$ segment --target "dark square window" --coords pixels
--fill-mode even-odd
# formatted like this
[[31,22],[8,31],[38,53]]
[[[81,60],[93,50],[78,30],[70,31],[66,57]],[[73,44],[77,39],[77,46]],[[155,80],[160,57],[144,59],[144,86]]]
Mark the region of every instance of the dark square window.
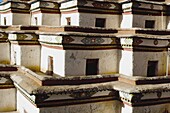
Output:
[[153,20],[146,20],[145,23],[145,28],[154,28],[155,26],[155,21]]
[[105,25],[106,19],[102,18],[96,18],[95,27],[105,27]]

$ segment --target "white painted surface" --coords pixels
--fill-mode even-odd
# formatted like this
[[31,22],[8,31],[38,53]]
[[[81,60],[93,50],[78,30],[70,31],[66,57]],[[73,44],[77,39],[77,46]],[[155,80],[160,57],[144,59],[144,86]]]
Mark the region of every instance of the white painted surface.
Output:
[[122,20],[120,20],[121,24],[121,26],[120,24],[121,28],[132,28],[133,24],[132,26],[133,20],[133,15],[131,14],[127,15],[125,14],[123,15],[122,16]]
[[15,111],[16,109],[16,89],[14,88],[11,88],[7,89],[0,89],[0,112],[4,112]]
[[[42,23],[42,13],[38,13],[36,14],[32,14],[31,21],[31,25],[37,25],[35,24],[39,25],[42,25],[43,21]],[[37,22],[36,19],[35,18],[37,18]]]
[[69,17],[71,20],[71,25],[74,26],[79,26],[80,24],[80,19],[79,21],[80,15],[81,14],[77,13],[63,14],[61,12],[61,25],[67,25],[67,19],[65,19]]
[[133,113],[133,108],[130,106],[126,104],[123,104],[123,106],[120,113]]
[[49,56],[53,57],[53,65],[54,63],[53,67],[53,71],[54,73],[59,75],[61,76],[65,76],[65,52],[64,50],[60,50],[49,48],[42,46],[41,51],[41,71],[45,73],[48,71],[48,58]]
[[119,73],[122,74],[132,76],[133,74],[133,52],[129,51],[121,51],[120,57],[119,68]]
[[[13,20],[13,14],[12,13],[8,13],[6,14],[1,14],[1,25],[5,25],[5,20],[6,20],[6,25],[12,25],[13,23],[12,24]],[[5,18],[6,18],[6,19],[5,19]]]
[[14,64],[17,65],[21,65],[21,49],[19,45],[11,44],[11,64],[14,65]]
[[19,111],[19,113],[40,113],[39,108],[35,108],[37,107],[33,105],[29,100],[24,97],[26,96],[22,96],[24,95],[19,91],[17,91],[17,111]]

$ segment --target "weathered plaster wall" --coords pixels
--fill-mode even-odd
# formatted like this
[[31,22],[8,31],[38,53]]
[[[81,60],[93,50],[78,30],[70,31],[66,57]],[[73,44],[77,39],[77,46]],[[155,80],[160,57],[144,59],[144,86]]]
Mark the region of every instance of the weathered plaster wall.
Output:
[[99,59],[99,74],[106,74],[117,73],[118,71],[118,51],[116,50],[68,50],[66,51],[65,66],[65,74],[68,75],[85,75],[86,73],[86,59]]
[[133,27],[145,28],[145,21],[148,20],[155,20],[155,29],[159,29],[159,30],[167,28],[166,27],[166,16],[155,16],[141,15],[135,15],[137,14],[133,15]]
[[120,110],[122,106],[122,103],[121,103],[117,101],[107,101],[103,102],[99,102],[86,104],[72,105],[67,106],[55,107],[44,108],[40,108],[40,113],[120,113],[121,110]]
[[108,28],[119,28],[120,26],[120,15],[116,15],[104,14],[94,14],[84,13],[80,13],[80,18],[79,22],[80,26],[91,27],[95,27],[95,24],[96,18],[102,18],[106,19],[105,27]]
[[12,22],[13,20],[13,25],[30,25],[30,14],[22,14],[14,13],[13,15],[13,19]]
[[9,43],[5,43],[7,42],[3,43],[0,43],[0,63],[3,64],[9,64],[10,62],[10,47]]
[[35,108],[37,107],[33,105],[30,101],[25,98],[25,96],[23,96],[23,94],[19,91],[17,91],[17,111],[19,111],[19,113],[40,113],[39,108]]
[[0,112],[7,112],[16,110],[16,89],[14,88],[10,88],[8,89],[0,89]]
[[4,21],[5,22],[4,18],[5,19],[6,17],[6,25],[12,25],[13,23],[12,24],[13,18],[13,14],[12,13],[9,13],[5,14],[1,14],[1,25],[5,25]]
[[134,65],[133,63],[133,75],[140,76],[147,76],[147,73],[148,61],[158,61],[158,75],[162,76],[166,75],[166,70],[167,56],[167,52],[134,52],[133,55],[134,59],[133,60]]
[[158,30],[165,29],[167,25],[166,17],[167,18],[166,16],[154,16],[142,15],[132,14],[134,15],[130,14],[124,14],[121,22],[121,28],[145,28],[145,21],[148,20],[155,20],[155,28],[153,29],[160,29]]
[[40,54],[40,50],[41,52],[40,47],[40,45],[30,45],[32,46],[26,45],[24,46],[23,44],[21,47],[21,65],[26,67],[34,71],[39,71],[40,69],[40,56],[41,58]]
[[25,45],[24,47],[24,45],[20,46],[20,45],[11,44],[11,64],[21,65],[26,67],[34,71],[39,71],[40,69],[40,46],[38,45],[33,45],[29,46]]
[[43,16],[42,19],[42,25],[56,26],[60,26],[60,14],[51,14],[43,13],[42,16]]
[[42,46],[41,51],[41,71],[46,73],[48,70],[48,58],[49,56],[53,57],[53,71],[56,75],[57,74],[61,76],[64,76],[65,74],[65,52],[64,50],[60,50],[49,48]]
[[159,76],[164,75],[166,75],[166,70],[167,56],[167,52],[138,52],[126,51],[122,51],[122,56],[121,56],[119,72],[121,74],[132,76],[147,76],[147,73],[148,61],[158,61],[158,73],[157,73]]
[[[134,107],[133,109],[133,113],[169,113],[170,111],[170,105],[168,104],[161,104],[157,105],[147,106],[138,107]],[[125,113],[129,113],[131,112],[127,112]]]

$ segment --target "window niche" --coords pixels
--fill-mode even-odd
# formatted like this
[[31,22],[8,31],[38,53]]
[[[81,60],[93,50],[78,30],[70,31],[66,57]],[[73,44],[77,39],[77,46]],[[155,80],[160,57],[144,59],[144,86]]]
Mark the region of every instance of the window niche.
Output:
[[152,77],[157,76],[158,70],[158,61],[148,61],[147,72],[147,77]]
[[67,25],[71,25],[71,17],[67,17],[66,19]]
[[155,28],[155,20],[146,20],[145,23],[145,28],[152,28],[150,29]]
[[97,75],[99,70],[99,59],[86,59],[86,75]]
[[95,25],[95,27],[105,27],[106,25],[105,26],[106,22],[106,19],[104,18],[96,18]]

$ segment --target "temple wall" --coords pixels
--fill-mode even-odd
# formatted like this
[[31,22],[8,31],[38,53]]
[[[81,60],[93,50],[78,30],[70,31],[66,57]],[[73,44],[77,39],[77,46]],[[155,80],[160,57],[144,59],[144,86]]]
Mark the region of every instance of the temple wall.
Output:
[[13,16],[13,25],[30,25],[30,14],[26,14],[20,13],[22,14],[18,13],[14,13]]
[[41,49],[40,51],[40,45],[30,45],[32,46],[28,45],[24,45],[26,46],[22,45],[21,48],[21,65],[26,67],[34,71],[39,71],[40,69],[40,56],[41,58],[40,53]]
[[80,26],[80,22],[79,17],[80,19],[80,14],[78,13],[69,13],[71,14],[65,13],[67,14],[63,13],[63,15],[61,12],[61,25],[67,25],[67,19],[65,19],[69,17],[71,22],[71,25],[76,26]]
[[32,14],[31,21],[31,25],[42,25],[42,20],[43,22],[42,17],[42,13],[38,13],[36,14]]
[[19,113],[40,113],[39,108],[36,108],[36,106],[33,106],[35,105],[30,102],[32,101],[27,100],[20,91],[17,91],[17,111],[19,111]]
[[11,54],[10,52],[11,56],[11,63],[9,64],[15,65],[13,64],[17,65],[21,65],[21,49],[19,45],[11,44]]
[[119,73],[122,74],[126,75],[133,76],[133,52],[131,51],[121,51],[120,59],[119,66]]
[[120,26],[120,22],[119,18],[120,20],[120,15],[103,14],[94,14],[84,13],[80,13],[80,18],[79,22],[80,20],[79,24],[80,26],[89,27],[95,27],[95,24],[96,18],[102,18],[106,19],[105,28],[119,28]]
[[158,29],[159,30],[167,28],[166,27],[166,23],[167,25],[166,20],[166,16],[155,16],[141,15],[134,14],[133,17],[133,27],[144,28],[145,28],[145,21],[148,20],[154,20],[155,21],[155,25],[154,29]]
[[122,16],[122,20],[120,20],[121,23],[120,24],[121,28],[132,28],[133,24],[133,15],[131,14],[123,14]]
[[120,102],[115,100],[116,101],[108,101],[102,102],[90,103],[84,104],[72,105],[57,107],[52,107],[40,108],[40,113],[120,113],[121,110],[120,110],[122,106],[122,102],[121,104]]
[[0,18],[1,22],[1,25],[5,25],[6,22],[6,25],[13,25],[12,20],[13,22],[13,14],[11,13],[7,13],[5,14],[1,14],[1,20]]
[[160,104],[158,105],[145,106],[139,107],[134,107],[133,109],[133,113],[169,113],[170,111],[170,104]]
[[122,20],[120,20],[121,22],[121,28],[145,28],[145,21],[148,20],[153,20],[155,21],[155,25],[154,29],[159,29],[157,30],[166,29],[167,23],[166,19],[168,18],[165,16],[154,16],[142,15],[132,14],[134,15],[130,14],[124,14]]
[[10,46],[8,42],[4,42],[6,43],[0,43],[0,64],[10,64]]
[[65,52],[64,50],[60,50],[46,47],[42,46],[41,51],[41,71],[45,73],[48,71],[48,67],[49,63],[48,65],[49,61],[48,61],[50,56],[51,57],[53,58],[53,71],[56,75],[57,74],[61,76],[64,76],[65,74]]
[[16,109],[16,89],[14,88],[10,88],[6,89],[0,89],[0,112],[4,112],[15,111]]
[[42,16],[43,16],[42,19],[42,25],[56,26],[60,26],[60,14],[53,14],[43,13]]
[[[89,59],[99,59],[99,65],[98,63],[99,69],[99,74],[106,74],[117,73],[118,71],[118,51],[116,50],[68,50],[66,51],[65,66],[65,74],[68,75],[85,75],[86,73],[86,60]],[[75,70],[77,71],[72,71]]]
[[158,65],[157,74],[158,76],[162,76],[166,75],[166,71],[167,57],[167,52],[135,52],[133,53],[134,57],[133,64],[134,62],[133,71],[133,75],[140,76],[147,76],[148,61],[158,61]]

